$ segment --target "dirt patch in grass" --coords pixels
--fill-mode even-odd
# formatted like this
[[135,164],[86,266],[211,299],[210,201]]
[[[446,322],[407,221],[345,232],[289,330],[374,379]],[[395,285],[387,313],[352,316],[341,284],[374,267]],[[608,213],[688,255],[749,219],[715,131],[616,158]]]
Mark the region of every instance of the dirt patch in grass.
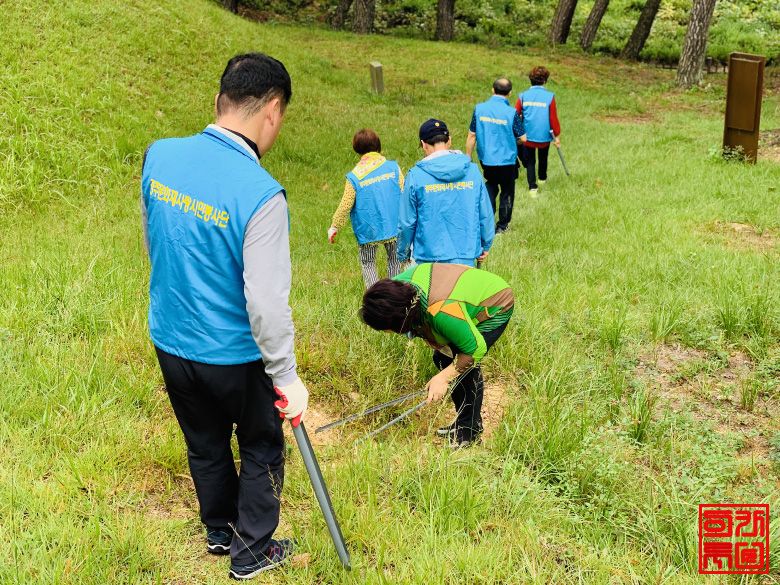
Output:
[[740,351],[731,352],[727,357],[714,355],[702,350],[684,347],[677,344],[663,344],[652,351],[639,356],[635,374],[646,382],[659,399],[656,417],[662,416],[665,410],[677,413],[689,413],[697,420],[709,422],[715,431],[722,434],[732,433],[742,437],[744,442],[737,456],[746,459],[756,461],[763,465],[769,465],[770,446],[769,440],[777,430],[777,422],[780,415],[780,405],[776,400],[758,396],[751,412],[741,407],[741,396],[743,385],[753,371],[754,364],[747,354]]
[[593,116],[596,120],[612,124],[629,124],[631,125],[651,123],[655,121],[655,117],[652,113],[646,112],[640,113],[618,112],[611,112],[613,113],[597,114]]
[[772,130],[761,132],[760,137],[758,156],[758,160],[768,160],[776,163],[780,163],[780,129],[776,129]]
[[503,419],[506,410],[509,404],[509,396],[504,385],[497,383],[485,384],[482,410],[483,424],[483,439],[489,439],[498,427]]
[[143,497],[141,509],[144,515],[159,519],[172,520],[186,520],[197,516],[197,501],[192,480],[189,475],[179,474],[171,477],[167,471],[160,468],[154,468],[154,470],[143,478],[142,483],[138,488]]
[[723,244],[736,249],[763,252],[768,252],[777,249],[780,236],[775,230],[761,229],[750,224],[738,222],[729,222],[717,220],[703,227],[707,233],[716,235]]
[[[320,433],[315,433],[316,429],[341,417],[332,414],[325,409],[319,406],[310,406],[307,410],[304,421],[310,441],[313,446],[324,446],[334,444],[339,444],[343,442],[344,427],[340,427]],[[292,445],[296,445],[290,424],[284,424],[283,427],[285,435],[285,440]]]
[[[510,402],[510,396],[507,392],[507,386],[500,382],[485,383],[482,408],[483,430],[482,440],[488,440],[499,427]],[[436,410],[435,416],[431,416],[431,425],[420,425],[420,432],[429,435],[437,428],[451,423],[456,415],[450,398],[446,398],[443,402],[433,405]]]

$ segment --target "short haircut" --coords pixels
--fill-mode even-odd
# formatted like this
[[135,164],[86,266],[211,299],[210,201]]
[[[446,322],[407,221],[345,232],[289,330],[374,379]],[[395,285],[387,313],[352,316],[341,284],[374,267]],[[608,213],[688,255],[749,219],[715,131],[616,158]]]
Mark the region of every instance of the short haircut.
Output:
[[544,85],[547,81],[549,77],[550,73],[546,67],[542,66],[538,66],[533,68],[529,74],[529,79],[532,85]]
[[407,333],[419,324],[420,312],[417,289],[409,283],[388,279],[382,279],[375,283],[364,293],[362,306],[359,312],[361,320],[371,328],[382,331],[389,330],[399,333]]
[[364,128],[356,132],[353,138],[352,145],[355,152],[361,155],[371,152],[381,152],[381,141],[376,132],[371,129]]
[[256,113],[270,101],[276,98],[280,99],[283,112],[292,97],[291,79],[284,65],[279,61],[262,53],[247,53],[236,56],[229,60],[221,78],[219,93],[216,106],[218,116],[232,109],[238,109],[247,117]]
[[445,135],[443,134],[439,134],[427,139],[427,140],[422,141],[431,146],[441,143],[447,143],[451,138],[449,134]]
[[493,85],[493,89],[496,95],[507,96],[511,93],[512,89],[512,84],[510,80],[506,78],[499,78],[494,81]]

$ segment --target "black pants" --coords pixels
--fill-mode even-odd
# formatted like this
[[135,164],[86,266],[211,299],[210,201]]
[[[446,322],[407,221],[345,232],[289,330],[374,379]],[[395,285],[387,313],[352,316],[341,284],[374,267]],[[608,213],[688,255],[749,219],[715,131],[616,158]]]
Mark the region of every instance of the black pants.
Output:
[[[456,385],[452,388],[451,396],[456,412],[456,427],[462,430],[465,439],[470,439],[480,434],[483,428],[482,423],[481,410],[484,392],[484,383],[481,367],[475,367],[462,376]],[[494,330],[482,333],[488,349],[492,347],[505,330],[508,323],[504,323]],[[433,362],[440,371],[452,363],[454,359],[436,350],[433,355]],[[454,356],[456,352],[455,349],[451,347]]]
[[518,176],[518,166],[516,164],[504,166],[492,166],[482,165],[483,172],[487,190],[490,198],[494,213],[496,212],[496,200],[500,191],[500,198],[498,212],[498,221],[496,224],[496,229],[506,229],[511,221],[513,207],[515,194],[515,182]]
[[544,181],[547,179],[549,145],[542,148],[531,148],[524,146],[522,148],[522,156],[523,164],[526,170],[529,189],[534,189],[538,188],[536,170],[536,159],[538,151],[538,179]]
[[[201,520],[208,528],[219,528],[233,534],[227,523],[233,524],[241,539],[234,535],[230,552],[234,564],[250,564],[259,558],[279,523],[280,503],[284,469],[282,421],[274,404],[276,397],[271,379],[266,375],[262,361],[230,366],[209,365],[184,359],[167,353],[157,348],[157,355],[171,404],[183,433],[188,449],[188,460],[199,503]],[[240,475],[236,474],[231,444],[234,423],[241,458]]]

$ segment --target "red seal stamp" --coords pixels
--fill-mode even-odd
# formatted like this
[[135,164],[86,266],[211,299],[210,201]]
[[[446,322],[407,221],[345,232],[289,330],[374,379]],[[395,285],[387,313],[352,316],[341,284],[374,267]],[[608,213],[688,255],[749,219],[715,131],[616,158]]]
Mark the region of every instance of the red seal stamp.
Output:
[[769,574],[769,504],[699,504],[699,574]]

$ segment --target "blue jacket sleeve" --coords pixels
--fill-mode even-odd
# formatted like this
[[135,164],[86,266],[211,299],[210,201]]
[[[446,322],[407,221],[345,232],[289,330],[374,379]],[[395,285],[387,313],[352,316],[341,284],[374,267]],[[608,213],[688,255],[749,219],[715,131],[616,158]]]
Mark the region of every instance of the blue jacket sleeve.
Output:
[[416,230],[417,218],[417,206],[414,177],[410,171],[406,177],[400,205],[398,230],[397,257],[400,262],[405,262],[409,260],[410,254],[410,249],[413,242]]
[[487,190],[484,183],[480,181],[480,226],[482,250],[484,253],[491,248],[495,234],[495,230],[494,213]]

